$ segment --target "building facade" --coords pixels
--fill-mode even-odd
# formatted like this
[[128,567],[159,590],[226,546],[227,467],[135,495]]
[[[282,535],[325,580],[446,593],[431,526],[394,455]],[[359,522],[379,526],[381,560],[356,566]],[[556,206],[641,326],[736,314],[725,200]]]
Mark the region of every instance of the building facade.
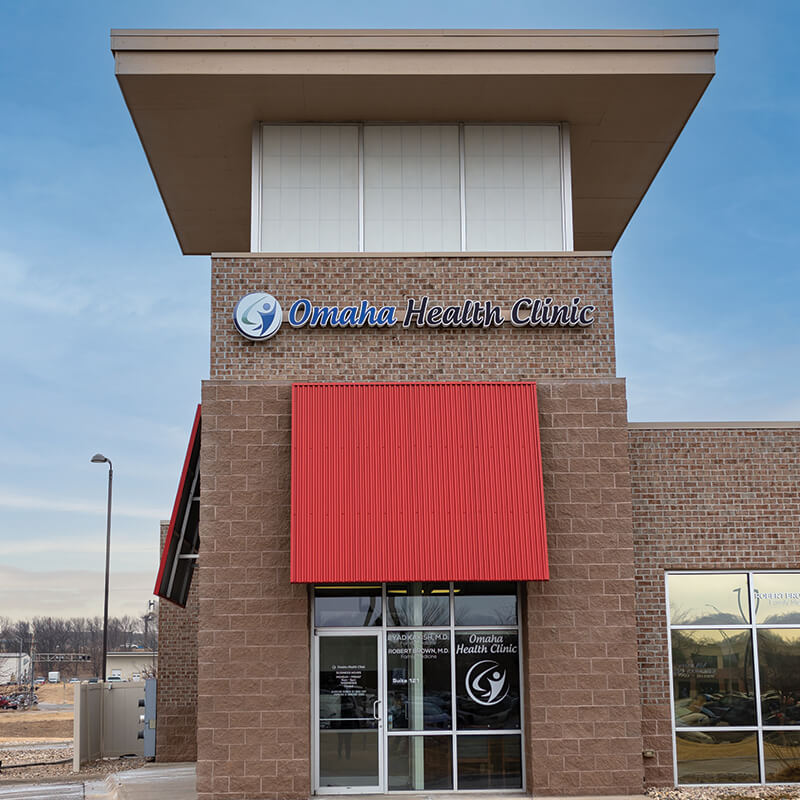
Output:
[[611,265],[614,246],[713,75],[716,31],[561,31],[114,31],[117,76],[184,252],[211,254],[211,359],[165,544],[157,591],[185,608],[161,604],[158,751],[162,761],[197,757],[199,798],[299,798],[322,794],[464,791],[523,792],[534,796],[638,793],[646,784],[791,782],[800,766],[800,737],[793,733],[800,641],[797,480],[800,427],[789,423],[643,425],[628,423],[625,382],[616,371]]

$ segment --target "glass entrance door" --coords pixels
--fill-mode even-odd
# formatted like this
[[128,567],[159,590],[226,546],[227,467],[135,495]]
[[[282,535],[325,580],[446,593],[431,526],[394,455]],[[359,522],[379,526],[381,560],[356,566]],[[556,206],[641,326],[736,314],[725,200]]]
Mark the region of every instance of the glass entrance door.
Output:
[[383,665],[380,631],[353,633],[320,633],[316,638],[317,702],[317,790],[323,793],[368,792],[382,792],[384,769],[382,715],[383,689],[382,685]]

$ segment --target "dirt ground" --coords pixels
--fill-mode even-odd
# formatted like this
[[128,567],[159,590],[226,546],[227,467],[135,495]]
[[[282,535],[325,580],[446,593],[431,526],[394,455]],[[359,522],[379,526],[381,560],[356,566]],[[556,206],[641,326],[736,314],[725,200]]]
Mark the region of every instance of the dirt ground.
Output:
[[52,740],[64,740],[73,738],[73,712],[55,712],[41,711],[35,708],[24,710],[0,710],[0,748],[4,744],[12,744],[17,741],[36,742]]
[[[0,748],[5,744],[13,744],[21,742],[38,742],[71,740],[73,736],[73,722],[74,714],[72,709],[62,711],[42,710],[41,705],[26,709],[14,710],[8,709],[0,710]],[[35,690],[41,704],[52,704],[56,705],[73,704],[74,684],[44,684]]]

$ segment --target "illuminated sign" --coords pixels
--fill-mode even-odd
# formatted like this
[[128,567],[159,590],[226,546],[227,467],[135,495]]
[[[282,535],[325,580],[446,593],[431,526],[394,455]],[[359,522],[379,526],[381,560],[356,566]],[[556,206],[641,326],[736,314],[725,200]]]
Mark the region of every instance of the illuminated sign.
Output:
[[[564,303],[555,302],[552,297],[521,297],[507,310],[488,300],[465,299],[458,305],[443,305],[432,302],[428,296],[408,299],[404,308],[396,305],[376,305],[364,299],[355,304],[343,306],[316,304],[307,298],[299,298],[290,305],[285,319],[293,328],[386,328],[399,326],[405,329],[418,328],[486,328],[497,327],[509,322],[514,327],[546,327],[583,328],[593,324],[596,307],[583,301],[577,296]],[[240,300],[234,312],[234,322],[238,331],[248,339],[257,340],[269,338],[277,332],[283,320],[283,313],[280,304],[272,295],[263,292],[248,294]]]

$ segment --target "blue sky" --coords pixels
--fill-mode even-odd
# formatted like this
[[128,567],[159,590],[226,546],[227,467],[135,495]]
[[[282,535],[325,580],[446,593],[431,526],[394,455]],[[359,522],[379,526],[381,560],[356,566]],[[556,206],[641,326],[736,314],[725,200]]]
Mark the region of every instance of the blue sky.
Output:
[[169,515],[201,380],[208,375],[209,260],[181,255],[114,77],[108,30],[115,28],[290,27],[720,28],[721,41],[716,77],[621,240],[614,255],[618,374],[627,378],[631,420],[800,419],[799,336],[795,317],[800,285],[798,215],[800,88],[796,50],[800,13],[795,2],[689,2],[505,2],[251,2],[62,2],[5,0],[0,7],[0,27],[5,33],[0,63],[0,490],[0,615],[101,614],[106,467],[88,463],[96,450],[112,457],[115,467],[111,613],[142,613],[150,596],[157,559],[158,520]]

